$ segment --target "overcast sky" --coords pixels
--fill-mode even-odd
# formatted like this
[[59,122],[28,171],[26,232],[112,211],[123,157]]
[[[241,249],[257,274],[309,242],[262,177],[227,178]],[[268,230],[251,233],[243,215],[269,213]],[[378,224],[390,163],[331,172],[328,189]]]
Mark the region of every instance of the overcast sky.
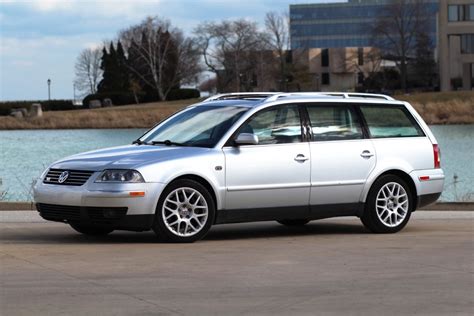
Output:
[[20,0],[12,1],[0,0],[0,100],[28,100],[47,99],[47,79],[51,78],[51,98],[56,99],[72,99],[73,95],[74,63],[80,51],[85,48],[100,45],[103,40],[113,39],[118,31],[142,20],[149,15],[157,15],[171,20],[172,24],[190,34],[195,26],[203,21],[244,18],[254,20],[262,24],[266,11],[288,11],[289,3],[328,2],[335,0],[324,1],[280,0],[114,0],[93,1],[89,0],[34,0],[26,1]]

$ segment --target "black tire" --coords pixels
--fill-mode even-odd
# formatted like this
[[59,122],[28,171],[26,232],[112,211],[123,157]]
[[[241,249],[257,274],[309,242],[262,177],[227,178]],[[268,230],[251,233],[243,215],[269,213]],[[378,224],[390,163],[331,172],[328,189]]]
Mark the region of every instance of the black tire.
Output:
[[[361,221],[367,229],[374,233],[395,233],[403,229],[409,221],[411,213],[414,209],[415,205],[414,204],[413,193],[405,181],[396,175],[387,174],[389,175],[384,175],[375,181],[370,190],[366,200],[364,212]],[[384,223],[379,217],[377,213],[377,196],[382,187],[390,183],[396,183],[402,186],[406,193],[408,204],[407,211],[404,219],[399,223],[391,227]]]
[[[158,237],[160,241],[176,243],[190,243],[202,239],[208,232],[214,221],[216,211],[214,201],[210,193],[203,185],[196,181],[188,179],[181,179],[173,182],[165,188],[161,195],[156,208],[154,223],[152,229]],[[202,226],[198,232],[190,236],[180,236],[167,225],[163,216],[163,206],[168,195],[175,190],[181,188],[190,188],[198,191],[205,200],[207,207],[207,218],[203,221]],[[190,223],[193,219],[189,219]],[[178,232],[180,226],[178,226]],[[186,225],[185,232],[187,227]]]
[[285,219],[283,220],[277,220],[277,222],[283,225],[288,226],[303,226],[310,222],[310,220],[308,219]]
[[90,236],[104,236],[110,234],[115,229],[87,225],[79,224],[73,224],[71,223],[70,225],[73,229],[82,234]]

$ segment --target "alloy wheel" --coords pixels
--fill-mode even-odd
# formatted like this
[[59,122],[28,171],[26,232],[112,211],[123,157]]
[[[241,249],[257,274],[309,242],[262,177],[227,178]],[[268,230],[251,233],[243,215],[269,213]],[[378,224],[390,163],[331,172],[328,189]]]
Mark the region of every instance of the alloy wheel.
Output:
[[408,213],[409,207],[409,201],[407,192],[402,185],[396,182],[390,182],[381,187],[377,195],[376,202],[376,213],[380,221],[385,225],[389,227],[395,227],[401,224],[404,220]]
[[169,231],[178,236],[183,237],[188,237],[193,236],[200,232],[205,225],[209,214],[208,206],[205,198],[198,190],[188,187],[181,187],[170,192],[163,203],[162,212],[163,221]]

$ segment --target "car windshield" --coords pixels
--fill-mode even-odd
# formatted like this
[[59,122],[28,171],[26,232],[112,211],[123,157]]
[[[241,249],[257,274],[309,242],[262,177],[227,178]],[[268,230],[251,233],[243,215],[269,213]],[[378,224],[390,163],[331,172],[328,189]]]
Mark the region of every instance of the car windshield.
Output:
[[138,143],[154,144],[175,145],[203,147],[214,147],[228,129],[249,109],[245,107],[229,106],[197,106],[179,112],[163,123],[157,126],[148,132],[139,139]]

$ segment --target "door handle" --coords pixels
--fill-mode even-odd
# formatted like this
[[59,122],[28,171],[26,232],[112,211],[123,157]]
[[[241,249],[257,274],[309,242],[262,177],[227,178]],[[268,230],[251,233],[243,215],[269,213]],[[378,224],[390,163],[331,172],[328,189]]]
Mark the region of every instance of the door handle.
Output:
[[294,159],[295,161],[300,162],[304,162],[309,159],[309,158],[305,156],[302,154],[298,154]]
[[365,150],[359,155],[364,158],[369,158],[375,155],[373,154],[368,150]]

